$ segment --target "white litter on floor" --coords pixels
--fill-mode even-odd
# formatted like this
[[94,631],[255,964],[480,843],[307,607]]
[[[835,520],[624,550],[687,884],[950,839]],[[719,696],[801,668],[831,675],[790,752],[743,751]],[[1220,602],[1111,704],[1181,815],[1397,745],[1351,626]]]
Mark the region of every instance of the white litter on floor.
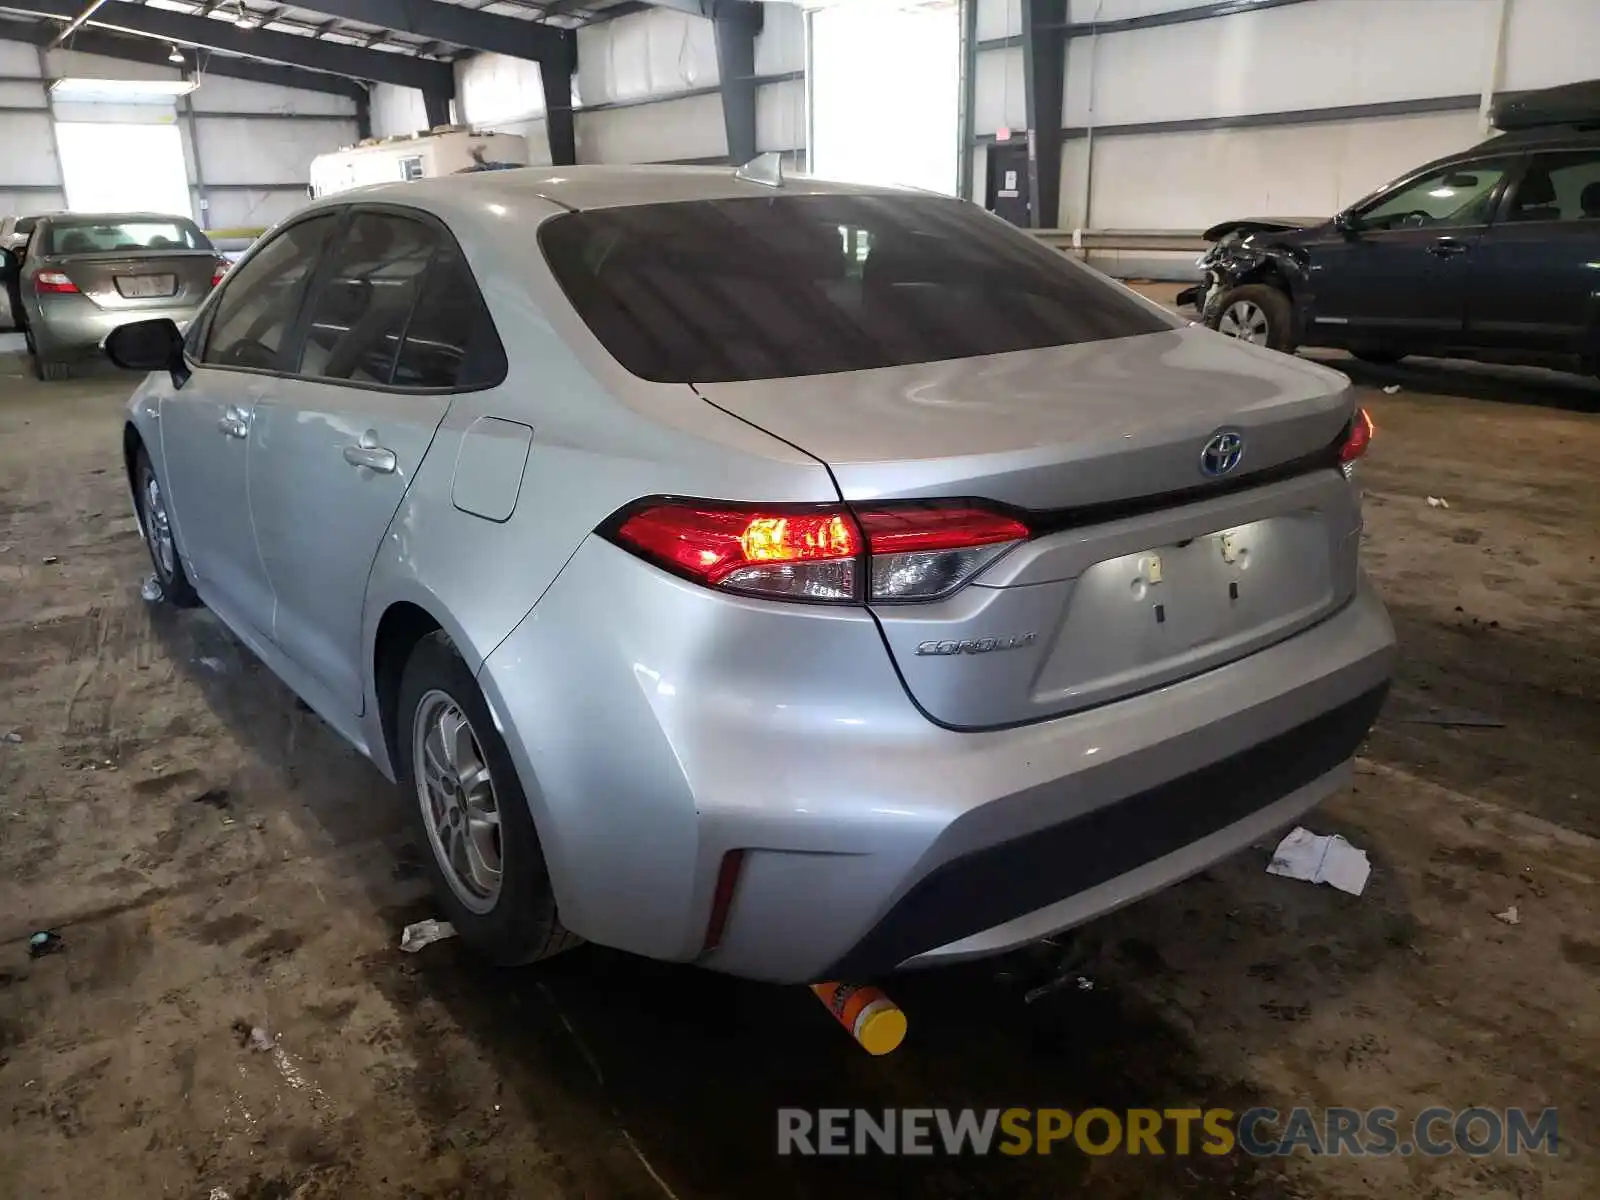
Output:
[[435,942],[456,936],[456,931],[451,923],[434,919],[429,919],[407,926],[403,931],[399,947],[405,952],[414,953]]
[[1296,827],[1281,840],[1267,868],[1267,873],[1315,883],[1324,883],[1355,896],[1362,894],[1370,873],[1370,865],[1365,851],[1356,848],[1340,835],[1316,835],[1302,827]]

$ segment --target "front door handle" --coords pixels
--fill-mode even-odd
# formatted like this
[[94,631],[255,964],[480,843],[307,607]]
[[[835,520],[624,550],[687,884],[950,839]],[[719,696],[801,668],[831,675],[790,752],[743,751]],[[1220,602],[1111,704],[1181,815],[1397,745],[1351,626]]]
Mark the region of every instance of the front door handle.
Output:
[[344,447],[343,456],[346,462],[354,466],[368,469],[381,474],[395,473],[397,466],[397,457],[393,451],[383,447],[367,444],[370,438],[364,437],[361,443]]
[[1440,257],[1450,257],[1467,252],[1469,248],[1467,244],[1452,238],[1441,238],[1428,248],[1428,253]]
[[247,437],[249,432],[249,415],[238,407],[228,406],[218,424],[218,430],[228,437],[243,439]]

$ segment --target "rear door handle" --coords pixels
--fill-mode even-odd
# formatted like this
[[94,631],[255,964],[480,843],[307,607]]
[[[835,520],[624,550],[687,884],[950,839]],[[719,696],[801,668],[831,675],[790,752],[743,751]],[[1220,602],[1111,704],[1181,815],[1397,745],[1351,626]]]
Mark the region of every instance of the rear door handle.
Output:
[[1428,253],[1440,257],[1450,257],[1464,253],[1470,248],[1467,244],[1452,238],[1441,238],[1428,248]]
[[249,414],[234,406],[228,406],[218,424],[218,430],[229,437],[242,439],[248,437],[250,420]]
[[397,466],[397,457],[393,451],[380,446],[366,444],[369,439],[363,438],[362,443],[344,446],[343,453],[345,461],[354,466],[369,469],[381,474],[395,473]]

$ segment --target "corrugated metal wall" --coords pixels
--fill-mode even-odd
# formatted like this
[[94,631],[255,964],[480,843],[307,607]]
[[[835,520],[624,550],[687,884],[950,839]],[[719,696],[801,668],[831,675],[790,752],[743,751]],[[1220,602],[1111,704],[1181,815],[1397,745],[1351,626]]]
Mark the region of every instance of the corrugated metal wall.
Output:
[[69,51],[40,52],[33,44],[0,40],[0,212],[45,211],[66,206],[52,121],[131,121],[179,125],[181,130],[194,216],[208,228],[270,225],[305,202],[309,162],[314,156],[357,140],[356,102],[345,97],[217,76],[204,76],[199,88],[177,102],[135,105],[53,102],[47,85],[54,79],[177,79],[178,69]]
[[[1409,168],[1482,139],[1476,104],[1482,92],[1537,88],[1598,76],[1593,50],[1600,45],[1600,3],[1595,0],[1309,0],[1264,10],[1070,39],[1065,74],[1064,123],[1070,132],[1063,154],[1060,226],[1117,229],[1195,229],[1234,215],[1327,215]],[[1021,33],[1021,0],[977,0],[979,50],[976,61],[975,128],[981,138],[1026,124],[1021,47],[1002,43]],[[1107,22],[1200,6],[1208,0],[1070,0],[1071,22]],[[1364,113],[1367,106],[1418,110],[1454,98],[1454,110]],[[984,198],[985,146],[978,147],[973,195]],[[1496,63],[1502,1],[1506,28]]]
[[[580,29],[575,93],[578,162],[588,163],[666,162],[723,159],[727,152],[712,22],[670,9],[655,9]],[[540,71],[536,62],[486,53],[472,56],[457,64],[456,120],[475,127],[519,134],[527,138],[532,162],[549,162]],[[804,148],[804,22],[801,8],[785,4],[766,5],[763,32],[757,36],[755,69],[762,82],[757,94],[757,137],[760,150],[795,151]],[[374,135],[410,134],[424,127],[420,92],[382,85],[373,90],[372,114]]]

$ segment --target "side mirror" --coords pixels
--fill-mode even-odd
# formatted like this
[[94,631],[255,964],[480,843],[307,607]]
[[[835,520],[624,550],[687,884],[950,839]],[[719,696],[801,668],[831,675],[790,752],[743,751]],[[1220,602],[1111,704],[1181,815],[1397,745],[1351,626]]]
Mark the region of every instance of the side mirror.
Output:
[[106,338],[105,353],[116,366],[126,369],[147,372],[166,370],[170,372],[175,386],[181,387],[191,375],[183,356],[183,335],[171,318],[159,318],[128,323],[115,328]]
[[1358,215],[1349,211],[1345,211],[1336,215],[1333,220],[1334,227],[1347,237],[1354,237],[1359,234],[1362,228],[1362,222]]

